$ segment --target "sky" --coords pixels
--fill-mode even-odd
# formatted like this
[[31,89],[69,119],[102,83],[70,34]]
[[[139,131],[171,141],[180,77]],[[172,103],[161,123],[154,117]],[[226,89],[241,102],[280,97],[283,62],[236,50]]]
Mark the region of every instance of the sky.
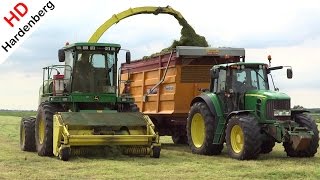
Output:
[[[42,67],[58,63],[57,54],[59,48],[63,47],[66,42],[86,42],[99,26],[113,15],[131,7],[148,6],[170,6],[181,13],[198,34],[205,36],[211,47],[241,47],[246,49],[246,62],[267,62],[267,55],[272,55],[272,66],[282,65],[293,66],[293,79],[287,80],[285,70],[280,71],[273,74],[276,86],[291,97],[292,101],[291,105],[301,105],[308,108],[320,107],[320,77],[317,72],[320,65],[320,1],[276,0],[263,1],[245,0],[227,0],[223,1],[209,0],[196,1],[168,0],[125,0],[117,1],[111,0],[71,1],[51,0],[55,8],[29,37],[0,66],[0,109],[17,109],[36,110],[38,105],[38,96],[39,88],[42,82]],[[139,15],[130,17],[111,27],[98,42],[120,43],[122,48],[131,50],[132,59],[138,59],[146,55],[153,54],[170,45],[174,39],[179,39],[181,27],[171,15],[159,14],[161,15]],[[120,62],[124,62],[124,56],[120,56]],[[42,0],[38,2],[47,2]]]

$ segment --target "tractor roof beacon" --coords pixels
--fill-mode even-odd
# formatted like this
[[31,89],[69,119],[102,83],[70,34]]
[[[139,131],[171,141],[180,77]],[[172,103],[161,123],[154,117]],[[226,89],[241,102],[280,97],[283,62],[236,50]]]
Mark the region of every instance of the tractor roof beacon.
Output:
[[[189,145],[193,153],[202,154],[220,154],[225,141],[230,156],[236,159],[244,160],[257,158],[260,153],[270,153],[276,142],[282,142],[287,155],[291,157],[313,157],[317,151],[318,146],[319,134],[316,124],[304,110],[298,110],[290,109],[290,97],[284,93],[279,92],[278,88],[270,89],[268,77],[272,71],[280,69],[287,68],[287,78],[292,79],[292,69],[288,66],[269,67],[271,63],[267,64],[261,63],[246,63],[243,58],[243,62],[221,64],[213,66],[210,71],[211,77],[210,89],[193,99],[187,121],[187,133]],[[230,55],[225,55],[226,58],[230,58]],[[271,61],[271,55],[267,58]]]

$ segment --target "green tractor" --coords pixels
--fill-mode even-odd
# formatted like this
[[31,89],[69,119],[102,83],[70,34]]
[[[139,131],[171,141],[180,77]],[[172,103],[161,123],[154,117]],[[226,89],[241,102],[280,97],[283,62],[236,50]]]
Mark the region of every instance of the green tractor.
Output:
[[[21,149],[25,151],[37,151],[39,156],[50,156],[54,155],[63,160],[68,160],[72,152],[78,153],[91,151],[95,145],[98,149],[103,149],[108,146],[118,146],[124,154],[135,155],[148,155],[159,159],[161,147],[160,149],[159,137],[154,131],[154,126],[148,116],[142,115],[130,96],[118,96],[119,92],[119,82],[117,78],[117,68],[118,54],[121,47],[119,44],[100,43],[76,43],[74,44],[68,44],[62,49],[60,49],[58,54],[60,62],[64,62],[64,65],[54,65],[43,68],[43,83],[40,89],[38,110],[36,118],[30,117],[26,118],[22,118],[20,129],[20,141]],[[130,52],[127,52],[126,57],[127,64],[130,62]]]
[[[314,120],[303,110],[290,109],[290,97],[284,93],[279,92],[277,88],[270,90],[268,79],[269,74],[272,80],[271,72],[277,70],[282,69],[287,66],[270,67],[271,56],[269,56],[269,65],[261,63],[246,63],[243,56],[242,62],[216,65],[210,70],[211,78],[210,89],[193,99],[187,121],[187,133],[189,145],[193,153],[207,155],[217,155],[221,153],[225,142],[229,156],[236,159],[243,160],[256,159],[260,153],[267,153],[271,152],[276,142],[283,143],[284,149],[288,157],[313,157],[317,151],[319,138],[317,126]],[[287,67],[287,78],[292,79],[292,71],[291,67]]]

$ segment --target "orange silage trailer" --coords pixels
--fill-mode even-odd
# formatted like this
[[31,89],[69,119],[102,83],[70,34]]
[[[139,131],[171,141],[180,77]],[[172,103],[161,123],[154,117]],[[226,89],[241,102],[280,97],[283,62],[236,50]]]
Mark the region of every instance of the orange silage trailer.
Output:
[[155,125],[156,129],[160,135],[170,135],[175,143],[187,143],[186,130],[186,121],[192,99],[202,92],[209,89],[210,79],[210,70],[213,65],[227,63],[238,62],[244,58],[245,53],[243,48],[220,48],[200,47],[178,46],[174,51],[156,56],[121,64],[121,71],[120,80],[124,82],[120,88],[120,93],[125,94],[130,94],[134,99],[136,104],[141,112],[149,116]]

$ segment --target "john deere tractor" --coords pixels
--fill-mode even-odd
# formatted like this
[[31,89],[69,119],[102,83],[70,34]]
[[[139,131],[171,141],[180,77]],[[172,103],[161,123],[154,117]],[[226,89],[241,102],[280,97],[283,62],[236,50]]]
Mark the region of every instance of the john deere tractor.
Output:
[[[290,97],[284,93],[279,92],[277,88],[270,90],[268,78],[272,71],[287,68],[287,77],[292,79],[292,68],[284,66],[271,67],[267,64],[261,63],[246,63],[243,56],[242,62],[216,65],[210,70],[211,78],[210,89],[193,99],[187,121],[187,133],[189,145],[193,153],[207,155],[217,155],[221,153],[225,142],[227,148],[228,154],[233,158],[241,160],[256,159],[260,153],[267,153],[271,152],[276,142],[283,143],[284,149],[288,156],[293,157],[313,157],[317,151],[319,138],[317,126],[305,110],[290,109]],[[224,58],[230,58],[227,54]],[[269,57],[269,62],[271,61],[271,57]]]
[[[96,43],[77,43],[68,45],[59,50],[59,61],[64,63],[64,65],[55,65],[43,68],[43,83],[40,89],[39,100],[39,106],[36,118],[22,118],[20,132],[20,141],[21,149],[27,151],[37,151],[39,156],[50,156],[54,155],[59,157],[63,160],[68,160],[73,151],[76,154],[89,151],[95,146],[99,148],[114,145],[118,147],[124,154],[137,155],[144,155],[149,154],[157,159],[160,155],[160,148],[159,137],[154,131],[154,126],[148,116],[141,114],[130,96],[117,96],[119,84],[117,80],[117,69],[118,55],[120,48],[120,44]],[[130,62],[130,53],[127,51],[126,58],[127,62]]]

